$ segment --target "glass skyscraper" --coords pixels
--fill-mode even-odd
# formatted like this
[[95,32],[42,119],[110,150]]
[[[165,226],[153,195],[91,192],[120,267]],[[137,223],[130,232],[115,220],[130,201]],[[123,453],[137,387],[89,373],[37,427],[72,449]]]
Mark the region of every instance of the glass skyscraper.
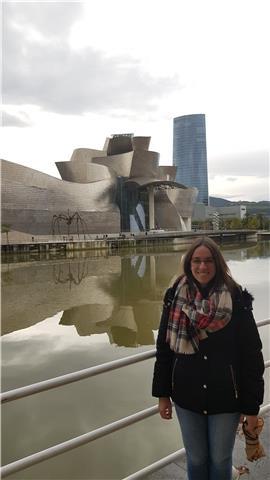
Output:
[[196,187],[199,191],[197,201],[206,205],[209,203],[208,190],[207,152],[206,145],[206,139],[205,114],[193,114],[174,118],[173,139],[173,165],[177,167],[176,181],[190,187]]

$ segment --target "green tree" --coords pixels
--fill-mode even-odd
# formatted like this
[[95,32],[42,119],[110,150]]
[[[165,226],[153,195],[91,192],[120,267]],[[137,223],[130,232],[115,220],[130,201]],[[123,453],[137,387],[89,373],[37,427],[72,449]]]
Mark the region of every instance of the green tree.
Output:
[[257,229],[261,228],[259,226],[259,221],[257,217],[258,216],[249,216],[247,224],[247,228],[252,229]]
[[235,229],[237,230],[242,228],[242,223],[241,219],[237,218],[233,218],[230,222],[230,227],[231,229]]
[[269,228],[269,218],[260,213],[255,215],[257,216],[256,217],[259,225],[258,228],[262,230],[268,230]]

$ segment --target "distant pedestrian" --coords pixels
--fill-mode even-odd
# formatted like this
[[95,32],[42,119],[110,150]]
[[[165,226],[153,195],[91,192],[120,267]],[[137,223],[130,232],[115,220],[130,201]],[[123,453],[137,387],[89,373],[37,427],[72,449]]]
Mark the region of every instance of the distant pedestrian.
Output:
[[234,281],[217,244],[208,237],[196,239],[185,255],[183,267],[184,273],[165,294],[163,311],[157,341],[157,351],[153,382],[153,396],[159,397],[159,411],[162,419],[172,419],[172,401],[173,401],[182,432],[183,441],[186,451],[188,476],[188,480],[232,480],[232,455],[238,423],[245,417],[245,426],[252,436],[257,425],[259,408],[263,400],[264,384],[263,380],[264,364],[262,353],[262,345],[252,311],[252,296]]

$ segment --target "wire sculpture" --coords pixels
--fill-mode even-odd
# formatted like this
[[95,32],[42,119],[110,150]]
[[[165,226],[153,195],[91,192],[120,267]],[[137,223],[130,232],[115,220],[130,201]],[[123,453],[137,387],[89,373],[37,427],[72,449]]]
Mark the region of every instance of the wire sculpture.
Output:
[[67,235],[69,236],[70,232],[70,228],[72,224],[76,223],[76,231],[79,238],[80,231],[80,227],[82,231],[82,234],[85,234],[85,229],[87,228],[87,224],[81,216],[77,211],[75,213],[71,214],[70,215],[69,209],[67,213],[68,214],[62,213],[58,215],[53,215],[52,224],[52,234],[55,235],[56,228],[58,230],[58,234],[61,235],[61,228],[60,228],[63,222],[67,227]]

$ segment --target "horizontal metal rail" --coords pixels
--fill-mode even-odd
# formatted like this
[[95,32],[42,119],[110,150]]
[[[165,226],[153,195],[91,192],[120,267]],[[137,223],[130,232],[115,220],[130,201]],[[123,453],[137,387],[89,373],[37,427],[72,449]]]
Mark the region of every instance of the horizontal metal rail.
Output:
[[256,324],[258,328],[266,325],[270,324],[270,319],[266,319],[264,320],[258,321]]
[[78,371],[70,373],[23,387],[1,393],[1,403],[4,403],[54,388],[72,383],[77,381],[95,376],[100,374],[145,360],[149,359],[155,356],[156,350],[149,350],[149,351],[130,356],[102,364],[97,366],[91,367]]
[[259,414],[263,416],[265,414],[269,411],[270,411],[270,404],[267,404],[262,407],[261,408]]
[[179,459],[184,457],[186,452],[184,448],[181,449],[159,460],[140,470],[128,476],[121,480],[137,480],[145,478],[147,475],[151,474],[160,469],[170,464]]
[[153,406],[146,409],[119,420],[97,429],[66,441],[16,461],[6,465],[1,468],[1,478],[2,478],[48,459],[51,458],[78,447],[116,431],[158,413],[158,406]]
[[[160,469],[171,463],[184,457],[185,455],[185,449],[183,448],[155,462],[121,480],[139,480],[144,478],[148,475],[154,473],[155,471]],[[263,415],[262,416],[270,410],[270,404],[266,405],[260,409],[260,415]]]
[[[67,451],[71,450],[121,429],[158,413],[158,406],[153,406],[146,409],[92,431],[61,443],[11,463],[3,466],[0,471],[2,479],[9,475],[61,454]],[[261,407],[260,414],[263,414],[270,410],[270,404]],[[135,472],[137,473],[123,480],[134,478],[142,478],[141,476],[137,477],[133,477],[140,472]],[[158,467],[153,469],[161,468],[160,462]]]
[[[65,385],[88,378],[129,365],[145,360],[149,359],[154,357],[156,353],[155,349],[145,352],[109,362],[96,366],[87,368],[82,370],[70,373],[50,379],[45,380],[34,384],[3,392],[0,397],[1,404],[37,393]],[[256,323],[258,327],[264,326],[270,324],[270,319],[266,319]]]

